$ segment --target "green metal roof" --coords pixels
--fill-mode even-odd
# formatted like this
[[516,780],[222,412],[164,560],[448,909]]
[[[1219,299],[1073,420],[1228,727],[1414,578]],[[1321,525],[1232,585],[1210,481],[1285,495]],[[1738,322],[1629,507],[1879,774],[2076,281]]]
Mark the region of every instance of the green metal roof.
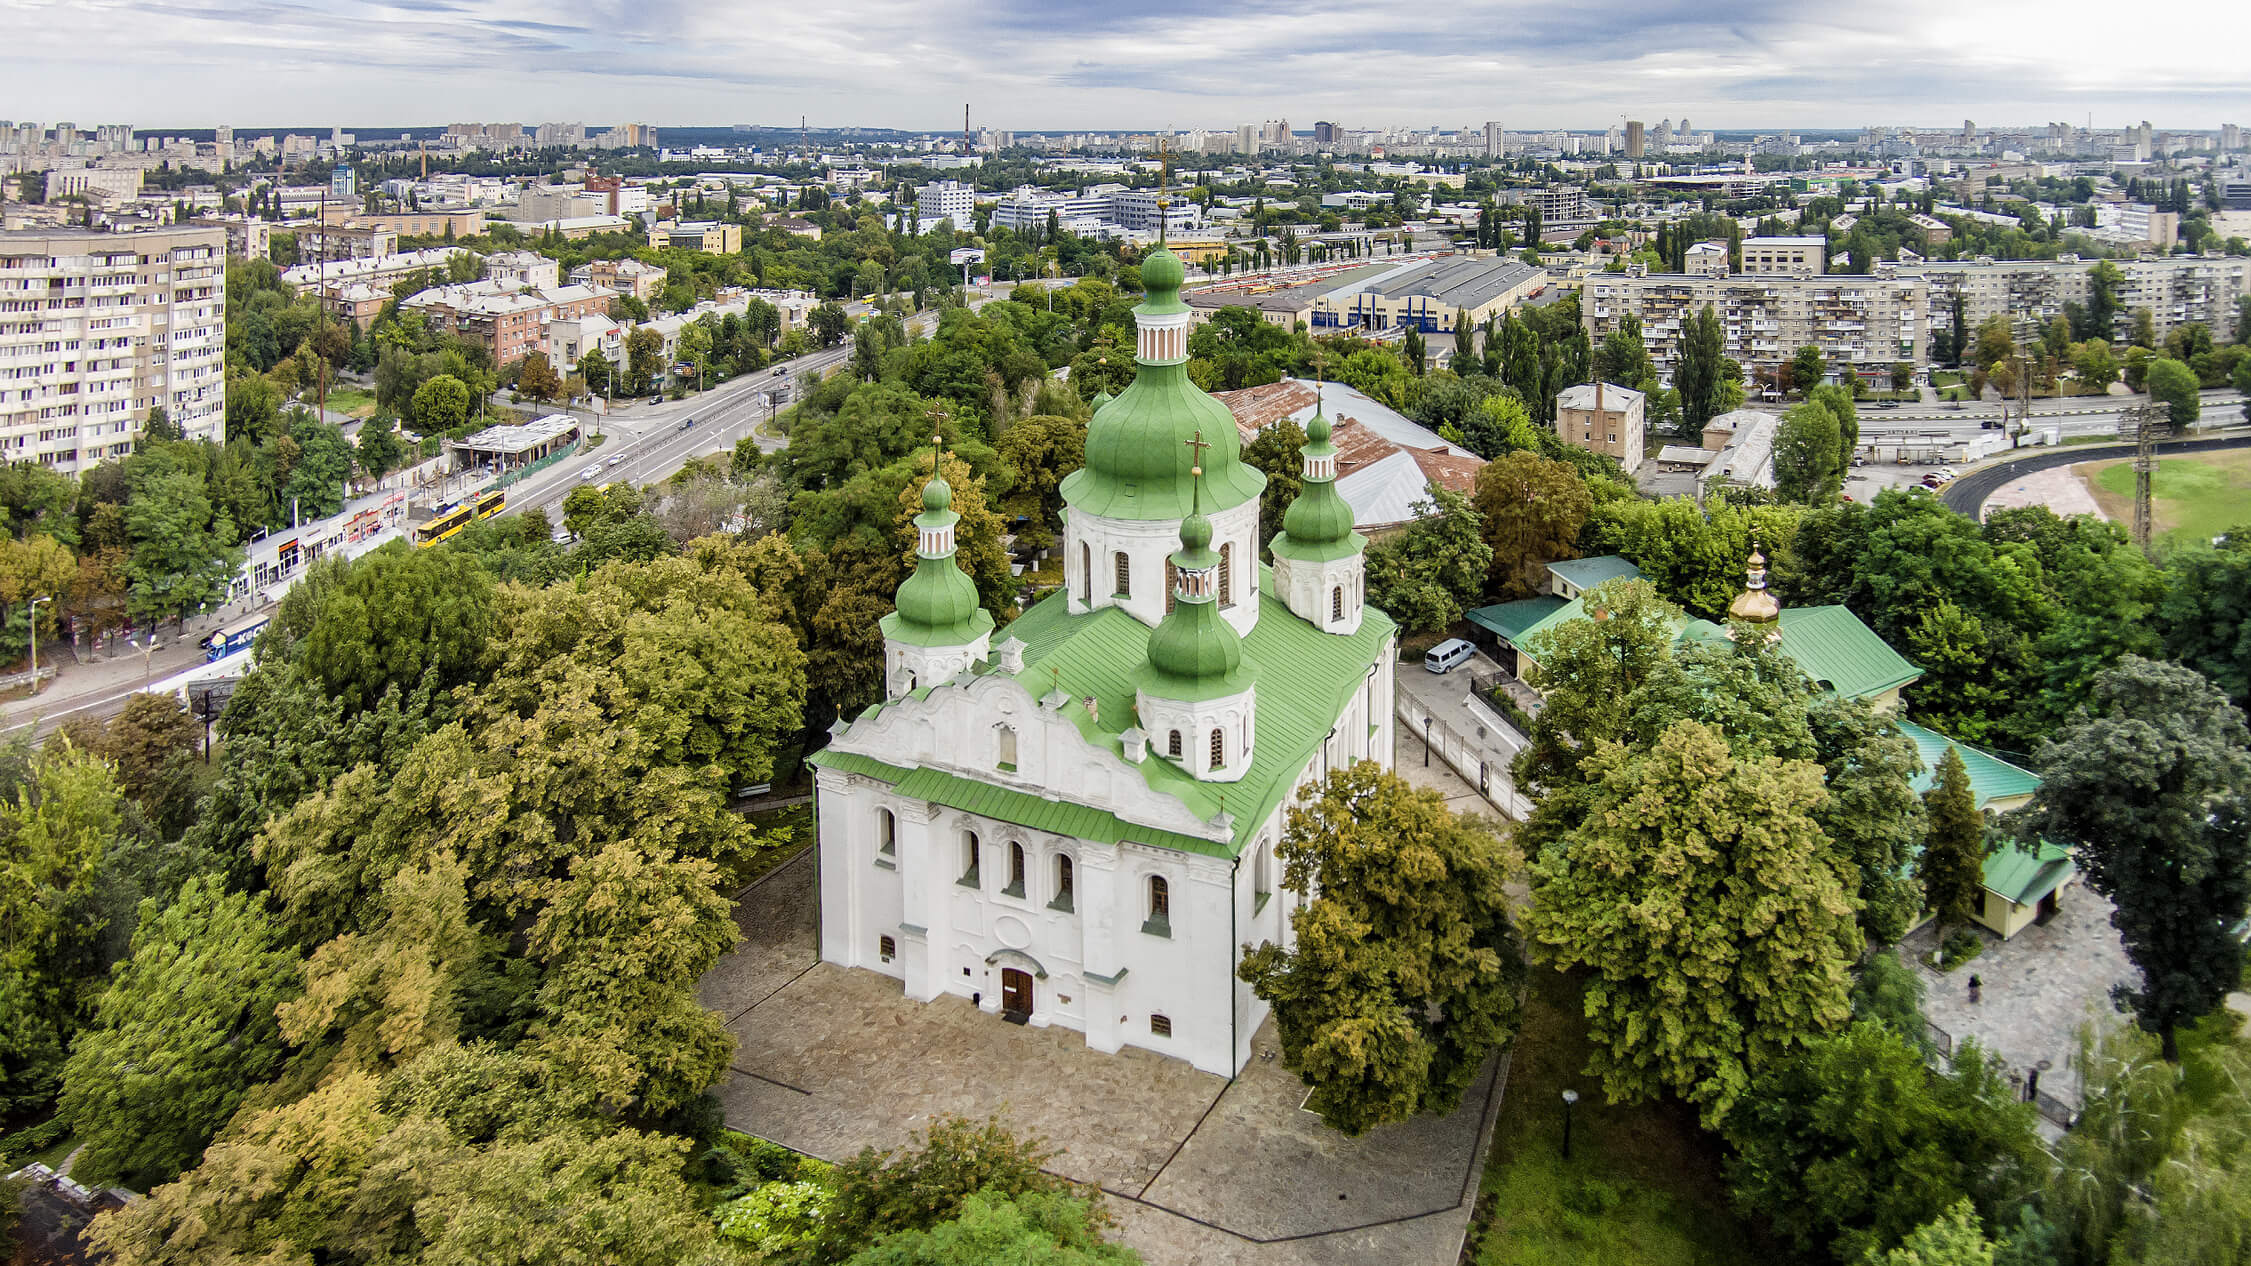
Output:
[[1848,698],[1866,698],[1916,680],[1922,669],[1902,657],[1845,606],[1784,608],[1780,614],[1781,648],[1818,684]]
[[1512,645],[1519,645],[1533,628],[1567,604],[1565,600],[1552,594],[1491,605],[1465,612],[1466,619]]
[[[1224,811],[1234,818],[1234,838],[1225,844],[1123,822],[1104,812],[933,771],[916,771],[916,796],[1036,829],[1063,831],[1091,839],[1123,839],[1227,857],[1241,853],[1331,733],[1339,714],[1389,647],[1396,627],[1381,612],[1368,608],[1359,631],[1349,637],[1321,633],[1270,595],[1270,576],[1262,574],[1260,619],[1242,643],[1243,670],[1258,688],[1253,760],[1243,779],[1232,783],[1201,783],[1159,755],[1149,754],[1137,767],[1151,788],[1178,799],[1200,820],[1211,821]],[[1059,688],[1071,699],[1060,710],[1096,746],[1119,752],[1118,735],[1132,723],[1136,684],[1145,660],[1150,629],[1117,607],[1072,616],[1065,595],[1057,592],[1011,623],[1009,633],[1025,643],[1022,683],[1037,697]],[[812,763],[887,778],[886,774],[853,765],[868,759],[827,750],[807,759]],[[1099,720],[1082,703],[1093,696]]]
[[1933,784],[1947,748],[1951,747],[1958,751],[1968,773],[1977,808],[1984,808],[1989,801],[2031,795],[2041,782],[2036,774],[1970,746],[1955,741],[1908,720],[1898,719],[1899,727],[1916,745],[1924,767],[1913,783],[1917,791],[1927,791]]
[[1064,478],[1060,489],[1068,505],[1087,514],[1131,520],[1178,520],[1190,514],[1195,493],[1191,470],[1199,464],[1199,453],[1189,445],[1202,437],[1203,507],[1214,514],[1259,496],[1266,482],[1263,473],[1240,460],[1240,435],[1231,410],[1190,381],[1183,363],[1143,364],[1124,391],[1096,412],[1088,430],[1085,467]]
[[1548,564],[1549,572],[1584,591],[1613,579],[1644,579],[1638,567],[1622,557],[1613,554],[1589,558],[1559,561]]
[[2052,893],[2075,873],[2075,867],[2063,846],[2041,840],[2036,855],[2011,841],[1985,860],[1983,872],[1984,887],[2020,905],[2033,904]]

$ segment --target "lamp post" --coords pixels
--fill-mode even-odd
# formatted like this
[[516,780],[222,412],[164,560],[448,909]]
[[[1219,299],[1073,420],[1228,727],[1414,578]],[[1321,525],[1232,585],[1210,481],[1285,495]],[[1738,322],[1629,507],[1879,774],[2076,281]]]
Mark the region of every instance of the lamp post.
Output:
[[1572,1134],[1573,1108],[1579,1097],[1575,1089],[1564,1089],[1561,1093],[1564,1110],[1564,1122],[1562,1152],[1564,1160],[1570,1160],[1572,1153]]
[[29,694],[34,696],[38,693],[39,679],[37,652],[37,614],[39,604],[53,601],[51,597],[35,597],[30,600],[30,665],[31,677]]

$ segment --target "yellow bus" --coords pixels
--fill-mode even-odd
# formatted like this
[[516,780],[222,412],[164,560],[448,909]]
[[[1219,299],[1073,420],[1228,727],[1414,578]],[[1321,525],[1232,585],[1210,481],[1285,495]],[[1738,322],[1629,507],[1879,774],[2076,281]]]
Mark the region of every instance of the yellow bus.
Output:
[[433,546],[461,531],[472,519],[475,514],[474,504],[464,503],[443,510],[436,516],[415,528],[415,537],[418,548]]
[[502,512],[506,504],[506,495],[503,491],[492,490],[477,495],[475,517],[479,520],[489,519]]

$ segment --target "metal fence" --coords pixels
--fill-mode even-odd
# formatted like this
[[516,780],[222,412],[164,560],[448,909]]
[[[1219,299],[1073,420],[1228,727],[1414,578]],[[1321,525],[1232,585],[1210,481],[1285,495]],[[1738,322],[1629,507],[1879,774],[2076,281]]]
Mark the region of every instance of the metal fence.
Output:
[[1490,741],[1466,735],[1430,714],[1419,702],[1402,692],[1395,696],[1397,718],[1413,735],[1424,742],[1426,762],[1434,757],[1455,770],[1501,813],[1515,820],[1525,820],[1533,810],[1530,801],[1517,793],[1510,771],[1511,755]]
[[[2079,1109],[2042,1088],[2036,1087],[2028,1097],[2026,1072],[2003,1067],[2002,1076],[2011,1089],[2013,1099],[2021,1101],[2029,1100],[2038,1114],[2060,1128],[2069,1130],[2077,1121]],[[1929,1063],[1933,1068],[1942,1070],[1951,1067],[1957,1046],[1954,1036],[1926,1019],[1923,1026],[1926,1044],[1931,1053]],[[1986,1057],[1998,1063],[1998,1057],[1986,1050]],[[2056,1070],[2059,1075],[2066,1070]]]

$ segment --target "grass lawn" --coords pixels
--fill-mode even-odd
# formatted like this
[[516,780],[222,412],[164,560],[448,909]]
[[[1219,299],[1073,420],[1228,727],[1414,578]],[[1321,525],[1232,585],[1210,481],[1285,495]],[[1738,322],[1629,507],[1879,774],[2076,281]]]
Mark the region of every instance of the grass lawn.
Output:
[[[1692,1113],[1676,1105],[1615,1107],[1605,1103],[1598,1081],[1582,1073],[1588,1053],[1578,980],[1537,966],[1482,1187],[1475,1236],[1478,1266],[1728,1266],[1762,1260],[1749,1233],[1729,1209],[1719,1169],[1719,1144],[1698,1129]],[[1573,1158],[1561,1158],[1561,1090],[1575,1088]]]
[[[2187,540],[2204,540],[2238,526],[2251,525],[2251,451],[2225,451],[2188,457],[2161,458],[2153,477],[2154,536]],[[2107,515],[2117,522],[2131,523],[2135,479],[2131,458],[2074,467]]]
[[[721,890],[730,896],[816,841],[816,829],[812,802],[807,802],[785,808],[746,815],[766,845],[729,865]],[[788,837],[785,843],[774,838],[784,834]]]
[[327,396],[327,406],[332,410],[360,418],[371,417],[376,409],[376,398],[373,392],[355,387],[331,386]]

